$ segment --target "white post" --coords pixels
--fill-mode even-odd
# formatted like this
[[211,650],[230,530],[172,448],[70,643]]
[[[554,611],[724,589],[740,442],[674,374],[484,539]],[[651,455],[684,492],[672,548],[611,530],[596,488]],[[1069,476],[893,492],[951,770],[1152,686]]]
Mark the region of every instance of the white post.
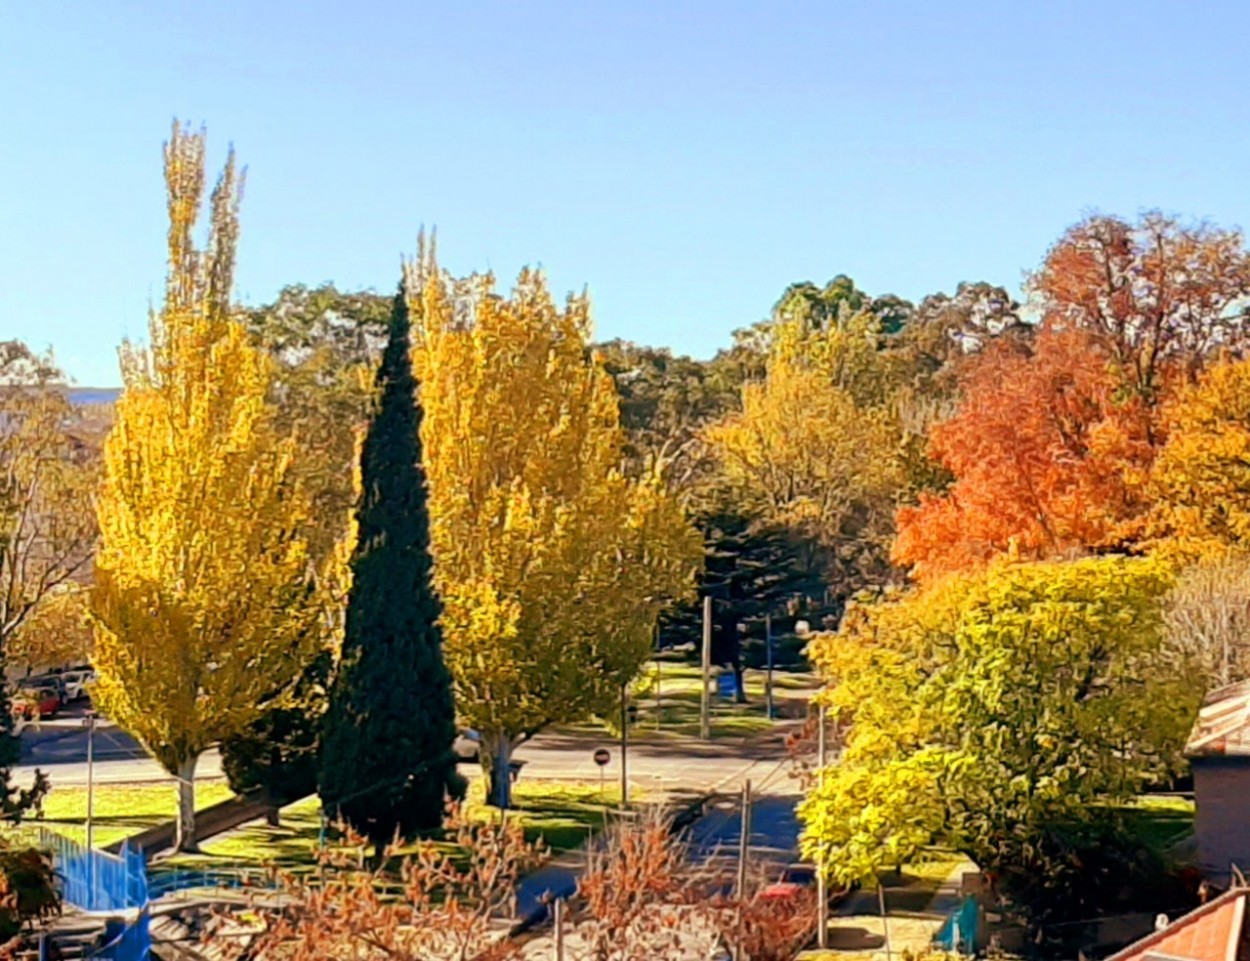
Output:
[[564,949],[564,936],[563,925],[564,903],[563,898],[557,898],[553,904],[554,950],[554,961],[564,961],[565,954]]
[[712,624],[712,600],[711,595],[704,596],[703,612],[702,661],[702,684],[700,714],[700,739],[705,741],[710,739],[709,713],[710,709],[710,693],[709,689],[711,658]]
[[[817,869],[817,881],[818,947],[823,950],[828,948],[828,901],[824,857],[824,848],[823,843],[819,850]],[[825,704],[821,703],[818,708],[818,783],[823,788],[827,757]]]

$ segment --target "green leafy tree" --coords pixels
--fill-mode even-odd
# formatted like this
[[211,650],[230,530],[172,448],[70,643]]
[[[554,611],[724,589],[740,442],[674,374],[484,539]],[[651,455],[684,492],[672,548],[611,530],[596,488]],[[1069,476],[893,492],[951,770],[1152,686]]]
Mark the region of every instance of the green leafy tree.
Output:
[[[838,720],[851,725],[841,763],[826,770],[801,808],[804,853],[823,862],[833,877],[847,882],[920,857],[927,845],[941,842],[964,853],[1020,895],[1053,897],[1064,884],[1075,888],[1074,861],[1062,838],[1105,836],[1116,805],[1134,796],[1147,782],[1175,770],[1201,695],[1201,677],[1178,663],[1164,636],[1161,599],[1172,578],[1161,561],[1110,556],[1070,562],[998,564],[981,573],[950,580],[929,592],[849,612],[839,633],[816,638],[810,650],[829,683],[824,695]],[[1043,893],[1033,883],[1039,875],[1054,883]]]
[[607,373],[613,377],[620,400],[620,424],[626,433],[625,455],[635,475],[660,467],[675,492],[696,493],[708,471],[708,460],[699,432],[706,423],[740,406],[739,387],[724,377],[713,364],[671,354],[669,350],[644,347],[620,339],[593,346],[592,350]]
[[439,602],[433,588],[426,484],[419,431],[421,416],[411,358],[411,328],[403,286],[394,298],[388,342],[378,371],[379,405],[365,439],[361,459],[362,494],[341,658],[331,689],[320,760],[320,792],[324,804],[370,838],[381,849],[398,831],[404,835],[440,824],[448,789],[456,787],[454,752],[455,720],[450,677],[443,660]]

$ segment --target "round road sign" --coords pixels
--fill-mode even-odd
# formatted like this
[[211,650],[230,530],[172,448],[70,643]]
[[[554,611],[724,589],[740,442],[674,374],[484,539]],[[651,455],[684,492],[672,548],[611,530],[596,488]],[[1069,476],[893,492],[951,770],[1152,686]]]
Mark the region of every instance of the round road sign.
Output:
[[599,748],[594,753],[593,758],[595,763],[601,767],[605,766],[609,763],[611,755],[609,751],[605,748]]

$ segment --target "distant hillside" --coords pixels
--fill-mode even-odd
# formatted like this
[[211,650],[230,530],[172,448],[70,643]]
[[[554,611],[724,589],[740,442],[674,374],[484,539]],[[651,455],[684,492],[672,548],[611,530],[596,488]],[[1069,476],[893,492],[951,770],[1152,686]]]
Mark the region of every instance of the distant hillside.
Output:
[[74,387],[69,390],[69,397],[72,403],[79,405],[106,404],[113,404],[121,392],[121,388],[108,388]]

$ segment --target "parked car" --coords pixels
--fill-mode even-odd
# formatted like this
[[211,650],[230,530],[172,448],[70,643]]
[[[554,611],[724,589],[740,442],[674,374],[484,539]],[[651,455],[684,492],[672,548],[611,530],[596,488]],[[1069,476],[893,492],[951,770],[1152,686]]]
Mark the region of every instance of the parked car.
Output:
[[[804,863],[791,863],[783,869],[777,881],[764,888],[760,896],[767,899],[784,899],[797,896],[806,890],[814,890],[816,886],[816,872],[812,865]],[[831,907],[839,904],[847,898],[856,885],[849,885],[831,890],[827,894],[828,903]]]
[[51,688],[56,692],[62,704],[67,703],[68,699],[65,681],[60,673],[54,674],[33,675],[26,678],[22,681],[23,685],[28,688]]
[[70,702],[76,702],[87,696],[86,685],[97,678],[94,670],[88,668],[67,671],[59,675],[64,686],[66,700]]
[[29,721],[37,717],[41,718],[54,718],[61,708],[62,702],[58,690],[51,686],[23,688],[14,703],[21,705],[21,709]]

